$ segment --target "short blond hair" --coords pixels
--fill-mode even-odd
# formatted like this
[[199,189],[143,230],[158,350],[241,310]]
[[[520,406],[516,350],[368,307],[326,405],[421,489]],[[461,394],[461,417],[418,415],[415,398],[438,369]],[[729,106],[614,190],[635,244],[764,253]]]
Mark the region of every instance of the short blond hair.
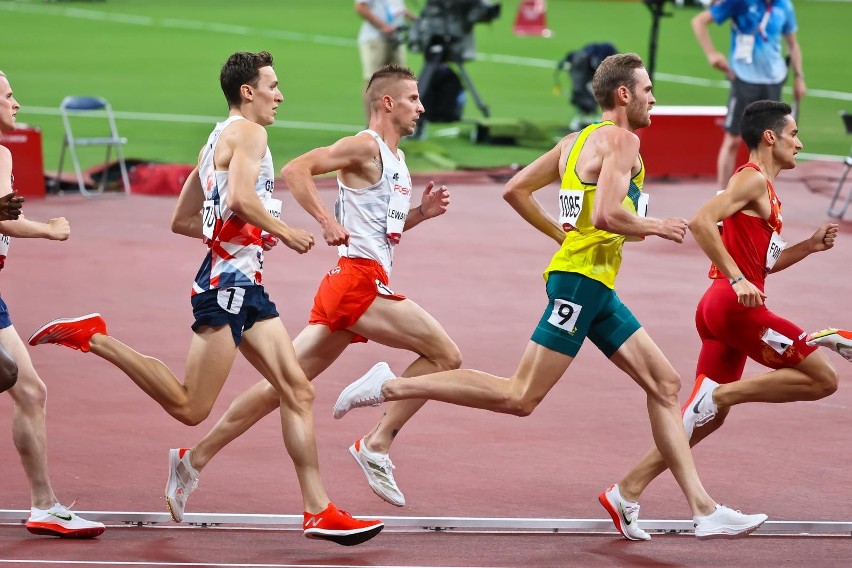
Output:
[[371,108],[380,101],[383,96],[387,94],[392,94],[395,98],[399,94],[399,84],[403,81],[407,80],[418,81],[415,75],[409,68],[393,64],[388,64],[381,68],[372,75],[365,90],[365,96]]

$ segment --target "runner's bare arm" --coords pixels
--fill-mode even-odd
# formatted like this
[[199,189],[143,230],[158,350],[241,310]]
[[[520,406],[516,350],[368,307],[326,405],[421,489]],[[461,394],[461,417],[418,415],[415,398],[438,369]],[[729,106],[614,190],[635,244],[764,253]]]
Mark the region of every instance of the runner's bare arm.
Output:
[[596,228],[621,235],[643,237],[651,235],[659,236],[678,243],[682,242],[686,227],[686,220],[672,218],[663,220],[649,217],[643,218],[625,209],[622,205],[630,185],[632,167],[636,164],[639,151],[639,139],[635,134],[619,128],[608,128],[599,132],[603,137],[600,142],[601,164],[592,214],[592,222]]
[[229,208],[243,220],[278,237],[288,247],[300,253],[307,252],[313,245],[313,236],[304,230],[287,226],[284,222],[272,216],[267,210],[255,192],[255,184],[259,174],[261,161],[267,149],[267,133],[263,127],[249,121],[238,121],[225,130],[219,144],[224,142],[229,129],[235,129],[227,139],[231,146],[232,152],[228,165],[229,187],[227,198]]
[[561,245],[565,238],[565,232],[555,219],[546,212],[532,194],[546,186],[559,180],[559,163],[562,147],[561,140],[556,146],[529,165],[514,175],[507,183],[502,196],[522,218],[535,228]]
[[758,171],[748,169],[734,175],[725,190],[708,201],[697,210],[689,224],[689,229],[696,241],[710,260],[730,279],[740,278],[742,273],[731,256],[725,248],[718,228],[717,223],[744,209],[754,213],[759,205],[757,201],[766,194],[766,180]]
[[419,205],[410,209],[406,218],[404,229],[406,231],[416,226],[425,220],[439,216],[446,212],[450,203],[450,192],[444,185],[433,191],[435,183],[431,180],[425,188]]
[[186,180],[180,194],[172,217],[171,230],[175,233],[198,239],[203,238],[202,227],[202,217],[201,212],[204,200],[204,195],[198,171],[198,166],[196,166]]
[[761,306],[766,295],[751,282],[743,278],[742,272],[724,246],[716,223],[740,211],[759,212],[762,206],[761,199],[766,199],[765,210],[769,206],[765,178],[756,170],[746,169],[734,175],[725,190],[699,208],[694,217],[689,224],[689,228],[696,241],[708,257],[723,274],[727,276],[738,298],[738,302],[747,307]]
[[346,177],[364,178],[364,186],[377,182],[378,179],[370,180],[366,179],[366,167],[376,154],[378,148],[374,139],[363,136],[351,136],[340,139],[331,146],[316,148],[292,160],[282,168],[281,174],[294,197],[302,208],[315,218],[322,228],[326,243],[333,246],[348,243],[348,232],[340,225],[319,196],[313,176],[339,171],[344,184],[350,187],[355,186]]
[[833,248],[838,233],[839,225],[835,223],[827,223],[822,226],[809,238],[790,247],[784,249],[770,272],[774,273],[785,269],[802,260],[813,253],[825,251]]

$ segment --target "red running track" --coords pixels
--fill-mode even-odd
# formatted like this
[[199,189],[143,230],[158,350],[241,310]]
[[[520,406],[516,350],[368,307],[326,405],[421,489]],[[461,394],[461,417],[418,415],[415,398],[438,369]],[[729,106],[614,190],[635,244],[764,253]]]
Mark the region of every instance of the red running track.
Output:
[[[380,358],[401,371],[413,356],[372,344],[354,346],[318,380],[315,413],[323,476],[334,502],[358,515],[604,518],[595,496],[633,464],[652,442],[642,392],[589,345],[535,413],[525,420],[431,402],[402,432],[392,454],[409,505],[399,510],[375,498],[345,448],[377,421],[380,410],[362,410],[334,422],[330,409],[341,388]],[[763,565],[844,566],[852,562],[849,538],[807,539],[755,537],[736,543],[699,543],[687,536],[656,536],[651,543],[627,543],[611,535],[506,535],[385,533],[366,545],[349,550],[306,540],[294,531],[248,531],[112,529],[94,543],[70,543],[29,536],[21,527],[3,527],[0,559],[37,559],[374,565],[609,566]],[[189,286],[204,253],[203,244],[168,232],[173,199],[135,196],[128,199],[57,197],[26,203],[26,215],[39,220],[64,214],[72,223],[72,238],[64,243],[16,239],[2,275],[2,294],[23,337],[50,318],[101,312],[112,335],[182,371],[190,336]],[[541,274],[554,245],[525,224],[500,198],[500,184],[455,185],[450,213],[408,232],[398,250],[390,286],[418,302],[440,320],[463,351],[465,366],[510,375],[546,302]],[[48,386],[51,478],[60,498],[81,510],[162,511],[168,448],[194,444],[221,415],[234,396],[259,378],[240,360],[209,420],[191,429],[171,419],[120,372],[96,357],[49,345],[30,350],[36,366]],[[705,486],[717,500],[748,512],[766,512],[772,520],[849,520],[847,500],[852,394],[845,386],[849,363],[831,355],[841,374],[841,390],[824,401],[783,405],[746,405],[732,411],[726,427],[698,448],[696,457]],[[643,243],[627,245],[618,291],[690,385],[699,344],[691,316],[706,285],[707,262],[693,240],[679,246],[651,237]],[[205,469],[188,512],[299,514],[302,508],[296,481],[281,441],[278,421],[272,416],[228,448]],[[852,325],[848,286],[852,249],[845,223],[836,248],[769,278],[768,306],[807,329]],[[264,282],[293,336],[304,326],[317,282],[335,262],[336,251],[323,245],[301,257],[281,247],[267,256]],[[802,184],[781,180],[777,185],[784,205],[784,237],[791,243],[807,237],[825,218],[826,196],[810,194]],[[711,183],[648,184],[653,216],[688,216],[715,191]],[[688,518],[687,506],[670,474],[650,486],[642,501],[643,518]],[[26,509],[29,491],[10,441],[0,465],[2,508]],[[283,193],[286,221],[320,232],[287,193]],[[11,403],[0,396],[0,431],[10,432]],[[555,202],[555,189],[541,190],[543,203]]]

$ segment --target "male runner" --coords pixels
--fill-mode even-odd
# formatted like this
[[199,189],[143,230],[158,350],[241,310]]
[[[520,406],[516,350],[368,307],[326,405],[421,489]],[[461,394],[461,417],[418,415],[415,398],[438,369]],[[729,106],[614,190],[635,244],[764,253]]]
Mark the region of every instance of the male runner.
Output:
[[304,503],[304,535],[329,540],[345,545],[355,545],[370,539],[384,528],[380,521],[358,521],[331,504],[320,479],[312,416],[313,388],[299,366],[287,331],[262,285],[262,231],[266,231],[300,254],[308,251],[314,243],[311,233],[289,227],[267,210],[274,186],[274,171],[265,126],[273,124],[277,109],[283,99],[269,52],[233,54],[222,67],[220,82],[230,108],[228,120],[217,124],[200,153],[198,166],[185,184],[174,215],[173,229],[189,236],[205,239],[210,249],[193,283],[194,335],[187,360],[184,384],[161,361],[142,355],[107,334],[105,322],[98,314],[50,322],[34,333],[29,344],[54,343],[94,353],[117,366],[178,421],[195,426],[207,417],[240,351],[275,389],[280,401],[283,441],[296,469]]
[[[58,502],[50,482],[47,463],[46,406],[46,387],[34,368],[26,347],[13,325],[5,302],[0,298],[0,392],[7,389],[13,400],[13,417],[12,436],[30,486],[31,494],[31,514],[25,526],[30,533],[73,538],[89,538],[98,536],[106,530],[103,524],[83,519]],[[0,269],[4,267],[9,250],[11,237],[36,238],[63,241],[70,237],[70,225],[64,217],[55,218],[43,223],[25,218],[20,212],[23,199],[13,191],[13,164],[11,152],[0,144],[0,200],[3,210],[0,226]],[[0,143],[4,134],[14,130],[17,113],[21,107],[14,97],[8,77],[0,70]]]
[[[733,405],[749,402],[777,403],[820,399],[835,392],[838,382],[836,371],[823,353],[816,352],[818,342],[852,347],[850,332],[825,329],[817,339],[810,340],[801,328],[770,311],[764,304],[766,275],[785,269],[813,253],[828,250],[834,246],[838,224],[826,223],[807,239],[788,248],[780,235],[782,226],[781,203],[772,183],[780,171],[796,167],[796,154],[803,148],[789,104],[764,99],[745,108],[742,121],[743,137],[750,151],[749,162],[739,168],[724,191],[702,206],[689,224],[691,232],[712,263],[709,275],[712,282],[697,306],[696,323],[702,344],[697,365],[695,386],[682,411],[683,423],[692,446],[719,428]],[[600,501],[610,514],[620,532],[631,541],[651,538],[638,526],[639,497],[650,482],[667,469],[665,461],[655,447],[620,481],[601,494]],[[740,382],[747,357],[773,370]],[[717,225],[720,220],[722,224],[721,234]]]

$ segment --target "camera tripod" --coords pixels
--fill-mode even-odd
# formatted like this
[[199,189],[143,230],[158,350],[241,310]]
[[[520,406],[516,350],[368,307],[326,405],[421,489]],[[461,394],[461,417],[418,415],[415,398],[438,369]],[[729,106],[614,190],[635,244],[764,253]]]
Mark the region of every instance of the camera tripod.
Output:
[[665,12],[664,4],[667,0],[643,0],[651,12],[652,18],[652,25],[650,37],[649,55],[649,59],[647,68],[650,79],[653,80],[656,64],[656,58],[658,45],[658,41],[660,21],[662,17],[669,17],[673,14]]
[[[439,66],[443,63],[455,63],[465,89],[470,92],[479,110],[486,119],[490,116],[490,109],[480,96],[472,80],[466,71],[461,54],[445,43],[439,42],[431,44],[424,52],[424,65],[419,76],[418,87],[421,97],[428,92],[433,78]],[[427,120],[421,116],[418,122],[412,138],[421,140]]]

